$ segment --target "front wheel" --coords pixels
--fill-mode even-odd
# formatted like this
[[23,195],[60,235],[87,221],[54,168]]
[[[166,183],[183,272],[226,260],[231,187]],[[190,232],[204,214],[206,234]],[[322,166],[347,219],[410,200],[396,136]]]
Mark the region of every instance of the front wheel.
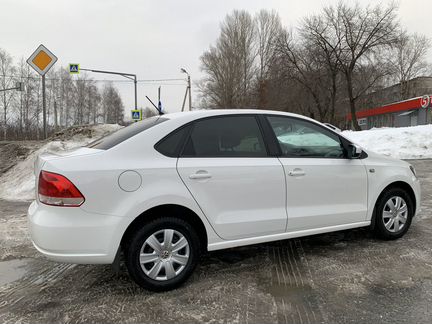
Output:
[[392,188],[382,194],[377,202],[375,212],[375,231],[378,236],[384,239],[390,240],[402,237],[408,230],[410,226],[414,212],[414,205],[412,200],[405,190],[398,188]]
[[136,283],[149,290],[156,291],[164,291],[174,289],[186,281],[193,271],[197,263],[199,251],[199,239],[194,229],[189,223],[177,218],[164,217],[153,220],[139,229],[133,234],[125,251],[126,259],[126,264],[129,273]]

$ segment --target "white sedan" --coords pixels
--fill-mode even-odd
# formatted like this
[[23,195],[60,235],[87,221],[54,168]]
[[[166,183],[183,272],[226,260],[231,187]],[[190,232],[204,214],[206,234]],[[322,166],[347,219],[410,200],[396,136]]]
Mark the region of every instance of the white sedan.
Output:
[[420,205],[420,186],[413,167],[406,162],[367,152],[333,129],[312,119],[290,113],[256,110],[205,110],[186,113],[176,113],[153,117],[124,128],[85,147],[59,154],[40,155],[35,163],[37,198],[30,206],[28,216],[33,244],[42,253],[52,260],[73,263],[118,263],[122,252],[131,277],[141,286],[156,291],[172,289],[183,283],[193,271],[202,252],[368,226],[384,239],[395,239],[405,235]]

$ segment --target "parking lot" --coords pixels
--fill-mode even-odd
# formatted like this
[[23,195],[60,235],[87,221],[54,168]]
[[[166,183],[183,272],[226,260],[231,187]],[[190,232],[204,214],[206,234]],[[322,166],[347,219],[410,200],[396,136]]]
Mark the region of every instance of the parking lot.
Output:
[[412,161],[422,182],[422,212],[415,218],[408,234],[400,240],[390,242],[377,240],[365,229],[353,230],[214,252],[205,255],[192,277],[182,288],[166,293],[154,293],[143,290],[132,282],[123,265],[119,274],[114,274],[109,265],[80,265],[58,264],[46,260],[32,247],[27,230],[26,217],[28,202],[0,201],[0,323],[7,323],[191,323],[195,322],[206,323],[432,323],[432,160]]

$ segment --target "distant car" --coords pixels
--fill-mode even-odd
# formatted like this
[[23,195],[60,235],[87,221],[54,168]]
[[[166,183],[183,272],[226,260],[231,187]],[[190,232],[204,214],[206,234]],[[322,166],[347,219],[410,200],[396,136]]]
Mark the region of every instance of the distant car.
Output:
[[208,110],[163,115],[149,118],[122,129],[85,147],[59,154],[46,154],[39,156],[35,164],[37,199],[30,205],[28,215],[32,240],[36,249],[52,260],[73,263],[117,263],[122,251],[131,277],[141,286],[154,291],[176,288],[190,276],[202,252],[368,226],[384,239],[397,239],[406,233],[420,205],[420,186],[413,167],[409,163],[367,152],[338,133],[312,119],[289,113],[258,110]]

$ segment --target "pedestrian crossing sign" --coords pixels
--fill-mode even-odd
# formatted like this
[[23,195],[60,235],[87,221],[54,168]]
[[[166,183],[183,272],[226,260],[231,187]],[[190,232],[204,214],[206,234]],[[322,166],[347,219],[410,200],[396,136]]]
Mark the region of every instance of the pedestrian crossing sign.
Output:
[[70,74],[79,74],[80,70],[79,64],[69,64],[69,70]]
[[142,117],[141,110],[131,110],[132,116],[132,120],[136,121],[141,120],[142,120]]

